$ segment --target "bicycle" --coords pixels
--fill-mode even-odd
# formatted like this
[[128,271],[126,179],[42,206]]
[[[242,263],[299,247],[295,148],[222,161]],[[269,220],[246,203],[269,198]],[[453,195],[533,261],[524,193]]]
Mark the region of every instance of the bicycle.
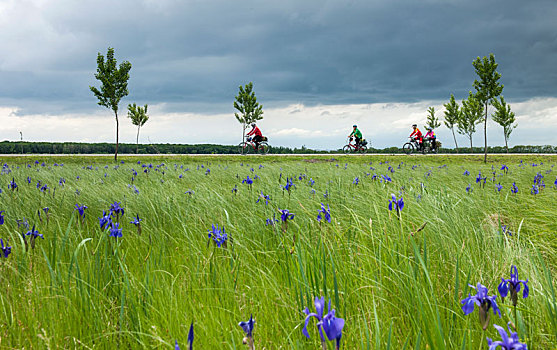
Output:
[[241,154],[248,154],[253,151],[255,153],[257,153],[265,155],[269,153],[270,149],[270,147],[267,142],[267,138],[265,137],[264,136],[264,141],[259,142],[259,147],[260,148],[256,149],[255,144],[252,140],[252,138],[248,137],[245,142],[241,142],[238,146],[240,155]]
[[402,148],[404,153],[409,154],[413,154],[415,151],[419,151],[423,153],[421,154],[432,153],[437,153],[437,150],[440,148],[441,144],[439,141],[436,141],[437,148],[433,149],[431,143],[424,139],[422,143],[423,147],[420,147],[420,145],[417,140],[418,139],[413,138],[409,138],[410,141],[404,144]]
[[367,152],[367,141],[364,139],[362,139],[360,144],[358,146],[354,143],[352,143],[353,139],[354,138],[350,137],[348,139],[348,144],[347,144],[343,147],[343,151],[345,154],[358,152],[363,154]]

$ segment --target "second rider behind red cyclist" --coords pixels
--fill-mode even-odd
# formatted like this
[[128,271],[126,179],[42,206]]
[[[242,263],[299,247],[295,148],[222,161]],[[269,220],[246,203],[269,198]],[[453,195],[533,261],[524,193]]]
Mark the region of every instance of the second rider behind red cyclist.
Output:
[[252,130],[247,133],[246,136],[250,136],[254,135],[252,141],[253,141],[255,145],[255,149],[258,150],[259,148],[259,143],[263,141],[263,136],[260,130],[256,125],[257,124],[253,123],[250,125],[252,126]]

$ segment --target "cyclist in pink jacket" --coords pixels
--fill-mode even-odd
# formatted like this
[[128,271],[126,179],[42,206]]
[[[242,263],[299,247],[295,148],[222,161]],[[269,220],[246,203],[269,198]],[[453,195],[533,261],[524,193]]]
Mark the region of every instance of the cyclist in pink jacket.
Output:
[[428,131],[425,136],[425,139],[430,142],[432,151],[436,151],[436,137],[435,133],[431,127],[428,127],[427,129]]

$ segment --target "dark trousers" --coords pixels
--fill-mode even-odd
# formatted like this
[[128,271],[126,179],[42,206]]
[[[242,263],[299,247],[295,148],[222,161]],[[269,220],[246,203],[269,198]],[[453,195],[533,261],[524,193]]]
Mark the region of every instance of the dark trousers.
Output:
[[260,148],[259,147],[259,143],[263,141],[263,140],[262,136],[256,135],[255,135],[252,140],[255,144],[256,149]]

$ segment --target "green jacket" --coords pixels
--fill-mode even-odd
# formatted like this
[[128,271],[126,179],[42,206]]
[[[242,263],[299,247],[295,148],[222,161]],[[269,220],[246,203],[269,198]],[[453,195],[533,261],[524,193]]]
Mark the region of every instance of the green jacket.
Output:
[[362,138],[362,134],[358,128],[355,128],[357,129],[353,131],[349,136],[354,136],[361,139]]

